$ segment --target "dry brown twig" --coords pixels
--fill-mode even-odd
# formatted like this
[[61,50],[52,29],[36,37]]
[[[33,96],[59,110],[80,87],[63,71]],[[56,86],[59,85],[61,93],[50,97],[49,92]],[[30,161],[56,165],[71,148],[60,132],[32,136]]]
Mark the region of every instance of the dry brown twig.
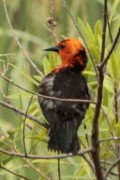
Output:
[[50,0],[49,3],[49,7],[50,17],[48,17],[46,21],[48,25],[49,29],[50,32],[53,38],[53,40],[54,38],[57,43],[58,43],[58,37],[57,39],[56,29],[55,29],[57,25],[57,21],[56,23],[54,16],[55,8],[55,1],[54,0]]
[[0,164],[0,168],[1,168],[7,172],[8,172],[16,176],[25,180],[32,180],[22,175],[12,171],[9,169]]
[[94,150],[90,147],[84,150],[78,151],[75,155],[74,153],[64,154],[55,155],[51,156],[53,155],[48,156],[44,156],[28,154],[27,157],[25,154],[13,152],[7,151],[1,148],[0,147],[0,152],[1,152],[10,156],[18,157],[32,159],[55,159],[62,158],[60,159],[65,158],[67,158],[79,155],[80,156],[81,156],[86,153],[92,152]]
[[48,99],[60,101],[75,102],[80,102],[89,103],[96,104],[96,102],[92,100],[88,100],[78,99],[66,99],[58,98],[50,96],[46,96],[41,94],[35,93],[37,92],[30,91],[22,87],[15,83],[10,79],[9,79],[2,74],[0,74],[0,77],[4,78],[4,79],[12,84],[20,89],[22,89],[24,91],[37,96],[40,97]]

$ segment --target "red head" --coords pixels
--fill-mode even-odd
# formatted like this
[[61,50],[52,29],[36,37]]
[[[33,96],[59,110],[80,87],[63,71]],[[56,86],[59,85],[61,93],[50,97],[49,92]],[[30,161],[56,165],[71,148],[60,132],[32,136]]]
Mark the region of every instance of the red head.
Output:
[[69,38],[69,39],[64,40],[57,44],[57,46],[46,49],[44,50],[49,51],[53,51],[57,52],[60,56],[62,61],[61,65],[60,65],[53,71],[58,72],[59,70],[60,69],[66,67],[75,67],[75,65],[79,65],[81,66],[81,70],[82,72],[85,67],[86,67],[87,59],[85,48],[83,46],[78,40],[73,38]]

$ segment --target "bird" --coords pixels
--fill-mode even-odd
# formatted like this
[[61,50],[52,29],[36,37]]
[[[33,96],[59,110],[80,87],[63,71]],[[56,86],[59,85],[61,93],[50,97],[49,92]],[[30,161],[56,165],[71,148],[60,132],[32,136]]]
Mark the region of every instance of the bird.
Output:
[[[85,77],[82,74],[82,73],[86,67],[87,61],[87,56],[86,51],[84,47],[80,41],[74,38],[68,38],[60,42],[55,46],[43,50],[46,51],[53,51],[59,55],[61,59],[61,64],[56,66],[54,70],[44,77],[39,86],[39,94],[46,96],[53,97],[53,99],[52,98],[48,99],[44,97],[37,97],[42,111],[49,125],[48,134],[49,139],[48,144],[48,149],[52,151],[64,153],[77,153],[80,148],[80,141],[78,138],[77,132],[80,125],[85,116],[85,115],[90,103],[69,101],[69,99],[77,99],[88,100],[90,99],[90,95]],[[59,99],[66,99],[66,101],[59,100]],[[58,100],[54,99],[54,98],[59,98]]]

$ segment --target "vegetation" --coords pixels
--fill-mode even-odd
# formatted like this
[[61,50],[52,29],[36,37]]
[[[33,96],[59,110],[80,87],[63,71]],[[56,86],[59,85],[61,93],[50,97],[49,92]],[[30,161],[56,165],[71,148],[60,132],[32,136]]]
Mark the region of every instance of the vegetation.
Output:
[[[13,0],[9,1],[1,0],[0,3],[0,106],[0,179],[5,180],[32,179],[30,180],[49,179],[58,179],[58,160],[53,157],[56,153],[48,151],[47,146],[48,137],[46,135],[47,131],[44,125],[46,121],[39,107],[37,95],[27,91],[38,92],[38,86],[44,75],[49,74],[60,61],[59,57],[54,53],[46,53],[41,50],[48,47],[52,44],[56,44],[58,40],[68,37],[75,37],[86,43],[90,53],[88,51],[88,63],[84,74],[87,80],[92,99],[96,103],[98,95],[98,84],[100,84],[96,74],[95,68],[99,71],[98,65],[103,62],[110,52],[111,46],[113,51],[106,63],[104,69],[104,80],[103,85],[102,104],[100,109],[99,124],[99,133],[100,159],[102,170],[111,180],[120,179],[120,92],[120,38],[115,44],[115,48],[112,46],[117,34],[120,35],[119,25],[120,19],[119,9],[120,7],[120,0],[108,0],[108,16],[104,21],[107,26],[105,46],[104,47],[103,25],[103,10],[105,7],[103,0],[98,0],[94,2],[87,0],[82,1],[74,0],[68,0],[66,5],[65,1],[59,1],[51,0],[47,1],[37,0],[33,1],[29,0]],[[71,179],[92,180],[97,178],[94,173],[94,157],[89,153],[66,158],[60,159],[60,165],[61,179]],[[97,122],[94,115],[96,111],[96,104],[91,103],[86,115],[78,132],[81,143],[81,151],[91,147],[93,122]],[[44,156],[44,158],[33,158],[15,157],[14,154],[19,154]],[[118,161],[113,169],[107,174],[107,170],[113,165],[116,160]],[[105,51],[105,55],[101,56],[101,46]],[[6,3],[8,11],[5,13]],[[8,24],[9,18],[12,25]],[[6,16],[7,12],[9,16],[7,20]],[[36,66],[31,65],[32,61]],[[16,36],[20,43],[16,41]],[[20,113],[24,111],[24,116]],[[46,159],[51,156],[54,158]],[[71,18],[77,19],[77,22]],[[78,32],[76,25],[80,31]],[[12,26],[14,32],[11,31]],[[82,32],[83,39],[80,34]],[[28,117],[28,113],[32,118]],[[12,152],[13,156],[9,153]],[[96,65],[94,68],[94,62]]]

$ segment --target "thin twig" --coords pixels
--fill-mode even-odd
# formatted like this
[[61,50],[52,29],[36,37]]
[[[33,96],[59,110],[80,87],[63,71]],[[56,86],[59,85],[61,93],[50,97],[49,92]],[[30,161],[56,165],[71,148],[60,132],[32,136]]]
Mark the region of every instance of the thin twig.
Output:
[[52,36],[55,40],[58,44],[58,40],[55,30],[57,23],[55,20],[54,16],[55,8],[55,1],[53,0],[49,0],[49,8],[50,16],[47,20],[48,26],[49,24],[50,31],[52,35]]
[[84,159],[88,164],[91,168],[94,174],[95,174],[95,169],[93,164],[91,160],[84,154],[82,156]]
[[120,138],[120,137],[110,137],[112,138],[101,139],[100,138],[99,143],[112,140],[119,140]]
[[120,28],[119,28],[115,38],[108,53],[107,55],[100,65],[100,69],[101,68],[106,64],[110,57],[115,47],[120,36]]
[[[113,172],[110,172],[110,174],[114,176],[118,176],[119,175]],[[101,168],[105,170],[104,171],[108,168],[103,167]],[[107,180],[109,180],[108,178]]]
[[105,175],[106,179],[107,177],[113,168],[120,162],[120,158],[116,160],[110,167],[106,172]]
[[58,180],[61,180],[61,176],[60,165],[60,158],[58,158]]
[[3,131],[1,127],[0,126],[0,130],[3,136],[4,136],[7,143],[11,149],[11,150],[15,150],[14,146],[13,145],[10,141],[8,137],[7,139],[7,137]]
[[76,22],[76,21],[73,16],[67,4],[66,0],[63,0],[63,2],[66,8],[67,9],[70,16],[75,26],[83,41],[85,45],[90,57],[96,73],[96,77],[98,74],[98,72],[96,67],[95,62],[90,51],[86,42],[82,34],[82,33],[79,28],[77,23]]
[[23,121],[23,142],[24,152],[27,157],[27,152],[25,138],[25,128],[27,116],[30,105],[33,99],[34,95],[31,96],[33,97],[31,97],[25,114],[25,119]]
[[112,162],[101,160],[101,163],[109,165],[112,165]]
[[6,0],[2,0],[5,14],[8,24],[12,33],[13,37],[15,40],[18,46],[23,53],[26,58],[31,65],[36,71],[39,75],[44,76],[43,74],[33,62],[29,56],[24,49],[17,36],[12,25],[11,20],[10,22],[10,17],[9,17],[7,8],[6,4]]
[[43,180],[50,180],[52,179],[48,177],[39,170],[41,169],[36,168],[30,161],[29,159],[24,159],[24,160],[29,166],[30,167],[34,170],[36,171],[34,172],[36,172],[41,176],[45,179]]
[[107,10],[107,21],[109,34],[111,42],[113,42],[113,39],[111,30],[109,18],[108,7]]
[[119,120],[118,113],[118,108],[119,110],[118,105],[118,101],[117,97],[118,99],[117,94],[117,83],[115,81],[114,86],[114,102],[115,116],[116,124],[117,124]]
[[105,52],[105,48],[106,34],[107,20],[107,0],[104,0],[104,17],[103,24],[102,37],[102,44],[101,51],[100,62],[102,62],[104,58]]
[[45,128],[48,128],[50,126],[47,124],[42,122],[35,117],[28,114],[27,115],[27,116],[26,115],[26,113],[11,105],[7,103],[5,103],[5,102],[0,100],[0,105],[1,105],[10,109],[24,116],[25,116],[28,118],[32,120]]
[[31,179],[30,179],[24,176],[10,170],[6,168],[0,164],[0,168],[1,168],[10,173],[21,178],[25,180],[33,180]]
[[45,156],[35,155],[29,154],[28,153],[27,158],[25,154],[13,152],[7,151],[1,148],[0,147],[0,152],[1,152],[10,156],[17,157],[21,157],[31,159],[49,159],[47,160],[51,159],[66,158],[67,158],[79,155],[80,156],[81,154],[81,156],[86,153],[92,152],[93,150],[94,149],[90,147],[84,150],[78,151],[75,155],[74,153],[64,154],[57,155],[51,156]]
[[[117,93],[117,84],[115,81],[114,86],[114,104],[115,114],[115,118],[116,124],[117,124],[119,120],[118,113],[118,106]],[[120,158],[120,145],[115,141],[114,140],[115,144],[116,152],[116,157],[119,158]],[[118,163],[117,166],[118,172],[118,176],[119,180],[120,180],[120,163]]]
[[89,103],[96,104],[96,102],[92,100],[77,99],[68,99],[58,98],[50,96],[48,96],[36,93],[37,92],[30,91],[22,87],[15,83],[10,79],[9,79],[3,75],[1,73],[0,75],[1,77],[5,79],[5,80],[9,82],[15,86],[23,90],[24,91],[37,96],[40,97],[47,99],[55,100],[58,101],[73,102],[80,102]]

